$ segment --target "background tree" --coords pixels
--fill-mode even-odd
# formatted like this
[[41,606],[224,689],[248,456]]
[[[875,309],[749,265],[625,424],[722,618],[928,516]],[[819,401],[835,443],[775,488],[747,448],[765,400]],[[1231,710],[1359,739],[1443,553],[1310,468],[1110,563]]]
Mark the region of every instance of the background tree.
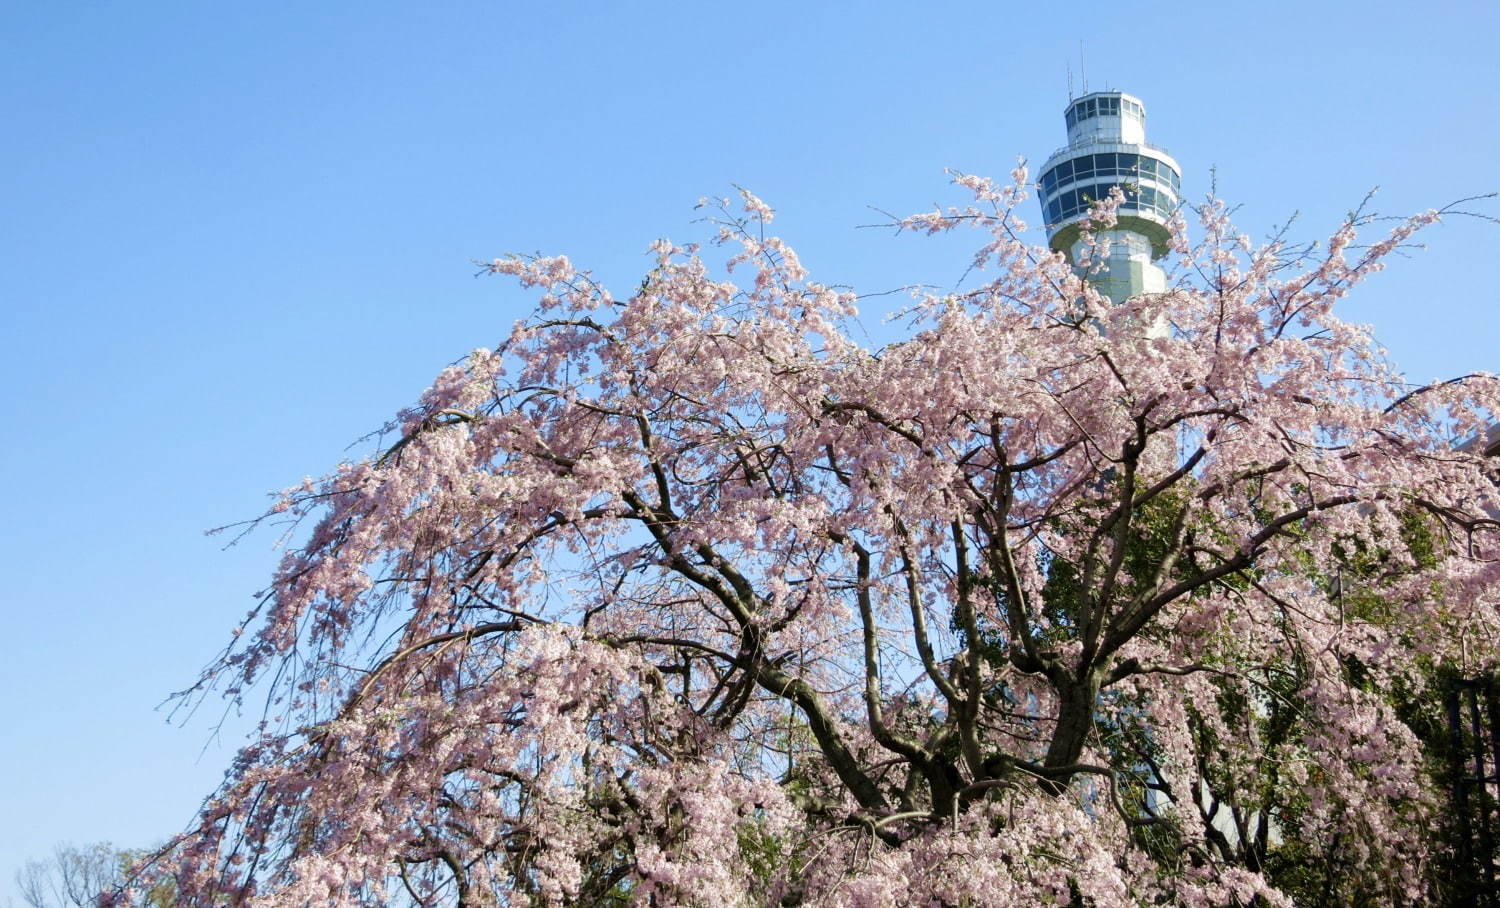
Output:
[[[118,849],[108,841],[81,845],[59,844],[48,859],[28,861],[16,875],[16,886],[23,903],[31,908],[87,908],[96,904],[101,896],[107,896],[126,885],[132,866],[147,856],[147,851]],[[137,893],[142,904],[164,908],[175,904],[175,892],[169,877],[160,874],[157,879]]]
[[16,884],[23,902],[32,908],[55,908],[59,906],[91,906],[100,894],[118,887],[123,881],[120,853],[109,843],[95,843],[79,847],[68,844],[58,845],[48,859],[28,861],[16,875]]
[[[269,904],[429,902],[571,904],[1251,904],[1407,902],[1424,898],[1437,793],[1419,768],[1420,748],[1381,691],[1427,684],[1431,663],[1488,666],[1496,660],[1495,485],[1480,460],[1451,446],[1497,413],[1495,380],[1483,375],[1411,389],[1363,329],[1337,318],[1333,305],[1437,213],[1410,218],[1374,246],[1354,246],[1358,213],[1320,248],[1254,247],[1210,201],[1198,247],[1178,239],[1182,278],[1170,292],[1111,306],[1055,254],[1026,245],[1014,209],[1025,193],[961,176],[976,205],[908,218],[900,226],[936,232],[970,224],[987,232],[974,264],[999,275],[971,292],[918,299],[905,341],[872,351],[854,341],[854,296],[810,281],[790,248],[766,231],[772,211],[746,192],[743,216],[720,204],[716,234],[743,286],[718,273],[702,249],[660,241],[640,287],[618,298],[563,258],[507,257],[489,267],[541,292],[540,308],[494,351],[475,350],[391,424],[375,454],[285,492],[271,513],[313,522],[200,690],[269,688],[268,721],[171,855],[185,903],[247,898]],[[1336,564],[1378,560],[1379,599],[1353,604],[1326,579]]]

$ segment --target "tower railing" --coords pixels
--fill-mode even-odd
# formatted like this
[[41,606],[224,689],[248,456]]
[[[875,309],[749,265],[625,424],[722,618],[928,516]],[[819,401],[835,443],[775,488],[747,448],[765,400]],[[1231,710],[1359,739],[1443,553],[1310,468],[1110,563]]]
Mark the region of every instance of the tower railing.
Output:
[[1126,142],[1118,140],[1108,140],[1091,137],[1082,139],[1076,144],[1069,144],[1057,148],[1045,158],[1044,162],[1052,159],[1065,152],[1076,150],[1083,147],[1099,144],[1128,145],[1150,149],[1175,158],[1166,147],[1148,142]]

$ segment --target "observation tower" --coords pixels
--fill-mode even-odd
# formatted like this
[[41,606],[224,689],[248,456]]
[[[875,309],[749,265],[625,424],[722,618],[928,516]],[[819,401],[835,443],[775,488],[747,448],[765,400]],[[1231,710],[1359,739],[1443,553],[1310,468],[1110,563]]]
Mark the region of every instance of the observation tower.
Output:
[[1069,145],[1053,153],[1041,168],[1040,196],[1049,245],[1076,265],[1082,250],[1079,219],[1087,214],[1093,201],[1106,197],[1111,187],[1119,186],[1125,196],[1115,228],[1097,233],[1111,241],[1107,260],[1090,268],[1090,283],[1117,303],[1141,294],[1166,291],[1165,273],[1155,262],[1168,252],[1169,232],[1165,225],[1180,201],[1180,168],[1165,150],[1145,142],[1145,109],[1140,99],[1118,91],[1091,92],[1071,101],[1065,111]]

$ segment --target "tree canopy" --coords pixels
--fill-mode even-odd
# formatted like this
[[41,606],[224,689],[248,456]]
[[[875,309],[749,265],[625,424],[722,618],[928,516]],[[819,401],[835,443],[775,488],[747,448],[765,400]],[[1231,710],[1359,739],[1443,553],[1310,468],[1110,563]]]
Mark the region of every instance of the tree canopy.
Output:
[[812,281],[755,196],[713,204],[714,248],[658,242],[641,284],[617,296],[564,257],[505,257],[487,267],[540,294],[539,307],[494,350],[474,350],[388,425],[376,452],[283,493],[268,518],[303,521],[267,592],[197,690],[269,691],[268,719],[193,827],[160,856],[187,903],[819,905],[1229,905],[1422,900],[1428,891],[1441,798],[1393,692],[1419,696],[1440,666],[1487,669],[1497,660],[1496,483],[1481,457],[1453,446],[1494,419],[1500,390],[1489,375],[1411,388],[1364,328],[1338,317],[1334,305],[1439,212],[1403,220],[1371,246],[1355,240],[1372,219],[1356,213],[1323,245],[1251,244],[1210,199],[1193,246],[1177,224],[1173,289],[1112,305],[1059,255],[1028,244],[1018,213],[1025,171],[1008,188],[961,175],[973,203],[900,220],[913,231],[979,230],[975,289],[916,295],[904,340],[873,350],[858,341],[855,294]]

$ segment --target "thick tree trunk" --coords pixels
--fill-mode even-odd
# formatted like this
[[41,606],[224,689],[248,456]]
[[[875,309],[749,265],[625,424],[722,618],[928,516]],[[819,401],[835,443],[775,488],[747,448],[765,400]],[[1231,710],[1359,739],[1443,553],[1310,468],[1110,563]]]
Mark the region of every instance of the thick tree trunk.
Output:
[[1058,687],[1059,707],[1056,726],[1043,764],[1047,769],[1067,766],[1077,763],[1093,726],[1093,719],[1100,683],[1097,673],[1091,672],[1082,679],[1068,681]]

